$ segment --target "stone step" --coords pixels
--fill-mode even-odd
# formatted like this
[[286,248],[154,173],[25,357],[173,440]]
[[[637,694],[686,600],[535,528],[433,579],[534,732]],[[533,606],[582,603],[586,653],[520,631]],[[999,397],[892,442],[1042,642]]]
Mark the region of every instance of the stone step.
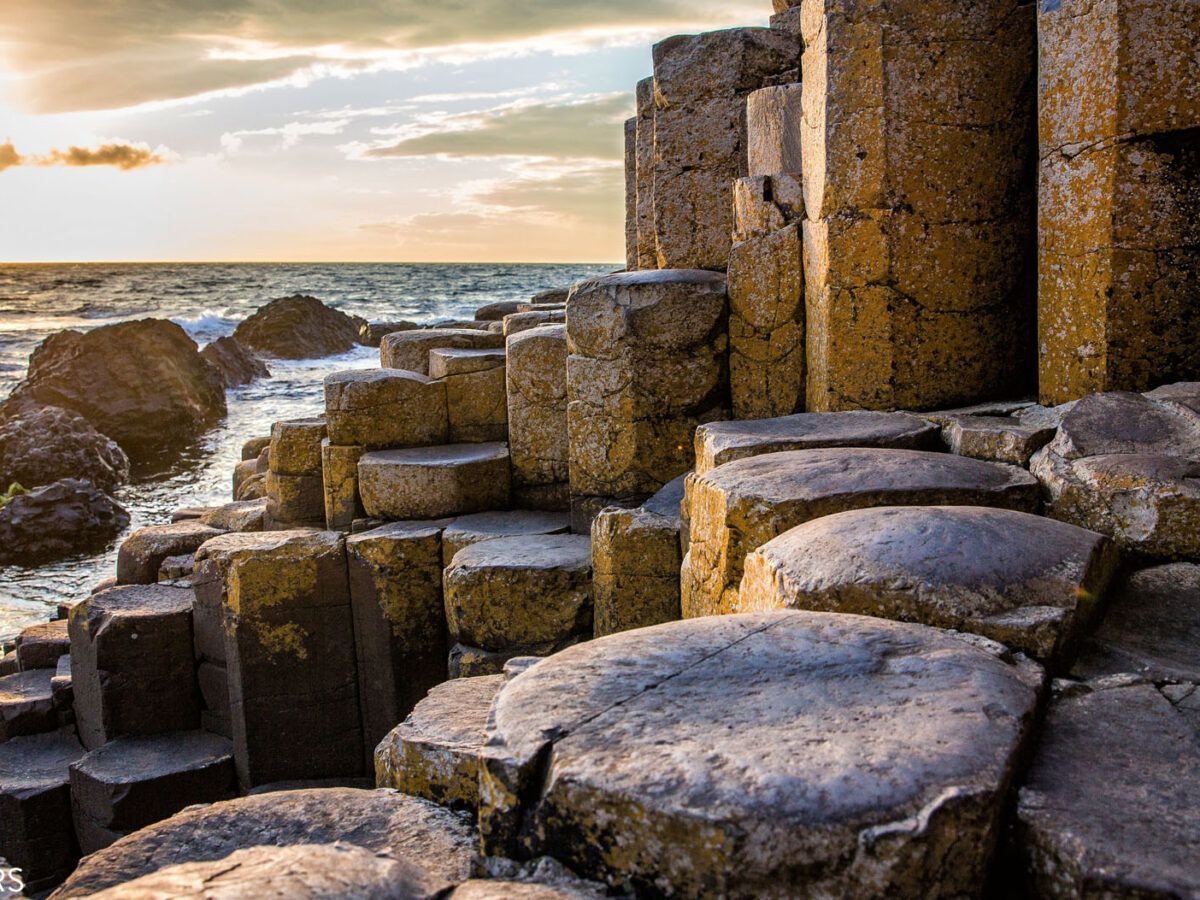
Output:
[[16,651],[20,667],[24,671],[41,668],[56,668],[60,657],[70,651],[70,640],[67,621],[63,619],[31,626],[23,630],[17,639]]
[[1033,887],[1043,897],[1116,896],[1157,897],[1200,897],[1200,721],[1190,721],[1165,695],[1150,684],[1117,683],[1074,687],[1051,705],[1040,744],[1019,798],[1017,829]]
[[[58,899],[86,897],[107,889],[116,889],[136,879],[174,865],[222,860],[238,850],[258,846],[295,847],[342,842],[375,854],[410,860],[453,884],[469,878],[478,838],[474,829],[459,815],[426,801],[388,790],[357,790],[344,787],[274,792],[187,809],[87,858],[58,891]],[[340,873],[352,885],[353,870]],[[270,896],[266,890],[253,896]]]
[[385,368],[339,372],[327,376],[324,381],[325,405],[329,444],[363,447],[370,450],[445,444],[449,431],[445,385],[417,372]]
[[[505,685],[494,702],[480,762],[480,831],[484,854],[550,855],[585,877],[655,895],[911,897],[976,893],[988,880],[1009,790],[1033,729],[1044,673],[1030,660],[1010,659],[999,645],[917,625],[839,614],[785,612],[683,621],[601,638],[542,661]],[[662,854],[663,835],[670,835],[671,854]]]
[[689,479],[686,504],[690,527],[688,549],[682,568],[682,610],[685,618],[734,611],[746,556],[756,548],[797,525],[833,513],[878,506],[921,505],[970,505],[1008,508],[1036,512],[1040,501],[1037,481],[1023,469],[941,453],[888,449],[834,448],[780,452],[734,461]]
[[570,527],[569,516],[566,512],[539,511],[519,509],[508,511],[490,511],[460,516],[447,526],[442,537],[443,565],[448,566],[457,552],[467,546],[486,540],[509,537],[568,533]]
[[951,419],[943,428],[943,438],[950,451],[963,456],[1023,466],[1028,466],[1032,456],[1054,437],[1057,427],[1053,423],[1023,420],[1019,413],[1014,416],[962,416]]
[[567,509],[569,504],[569,448],[567,418],[567,338],[565,325],[550,325],[513,334],[507,341],[506,389],[514,490],[519,503],[526,508]]
[[157,583],[160,568],[164,560],[170,557],[193,553],[206,541],[223,533],[196,520],[186,520],[176,523],[145,527],[137,530],[123,542],[118,552],[117,567],[117,582],[122,585],[151,584]]
[[231,745],[226,738],[200,731],[117,739],[87,754],[70,766],[71,804],[81,849],[86,855],[108,846],[122,836],[172,816],[189,805],[226,800],[238,794]]
[[19,736],[42,734],[56,730],[60,724],[59,715],[54,703],[51,682],[56,670],[48,669],[36,669],[0,677],[0,743]]
[[561,534],[492,539],[471,545],[457,552],[444,574],[445,607],[451,639],[459,643],[491,651],[529,651],[543,644],[567,641],[591,633],[593,625],[591,546],[588,536]]
[[393,333],[383,337],[380,346],[381,368],[402,369],[425,375],[429,375],[429,354],[432,349],[495,349],[504,347],[504,337],[502,333],[464,328],[437,328]]
[[508,421],[504,348],[494,349],[435,349],[430,352],[430,374],[445,385],[449,422],[449,443],[508,441]]
[[773,418],[708,423],[700,426],[695,433],[696,474],[701,475],[728,462],[766,454],[793,450],[844,447],[866,447],[933,451],[941,449],[938,429],[928,421],[912,414],[860,411],[833,413],[803,413]]
[[69,766],[81,757],[84,751],[70,728],[44,734],[13,738],[0,745],[0,854],[8,865],[22,870],[22,877],[32,894],[47,890],[69,875],[79,857],[71,816]]
[[324,416],[280,421],[273,423],[268,460],[269,471],[278,475],[301,476],[319,474],[321,465],[320,448],[321,441],[327,436],[327,425]]
[[747,557],[736,611],[759,612],[785,608],[861,614],[977,633],[1025,653],[1057,671],[1069,667],[1082,635],[1092,626],[1119,561],[1116,547],[1105,537],[1071,525],[1013,510],[941,506],[933,507],[885,507],[844,512],[807,522],[769,541]]
[[504,443],[480,443],[372,452],[364,454],[359,463],[359,488],[365,510],[369,516],[391,521],[435,519],[509,507],[511,482],[509,452]]
[[193,615],[194,595],[191,589],[164,585],[120,587],[93,595],[70,611],[72,684],[77,724],[82,744],[92,750],[115,738],[190,730],[199,727],[199,698],[193,663]]
[[200,518],[201,523],[225,532],[255,532],[264,530],[268,502],[266,498],[230,503],[205,511]]
[[412,711],[406,720],[391,731],[374,750],[377,787],[390,787],[448,807],[474,810],[478,805],[478,752],[486,740],[486,726],[491,703],[505,681],[504,674],[456,679],[436,686]]

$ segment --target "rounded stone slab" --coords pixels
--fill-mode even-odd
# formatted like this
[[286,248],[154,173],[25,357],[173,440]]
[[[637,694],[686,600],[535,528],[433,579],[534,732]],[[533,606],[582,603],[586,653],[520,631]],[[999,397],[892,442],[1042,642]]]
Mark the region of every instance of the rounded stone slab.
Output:
[[445,441],[448,431],[446,387],[424,375],[400,369],[370,369],[333,373],[323,380],[329,442],[335,445],[360,446],[372,449],[440,444]]
[[376,854],[350,844],[273,847],[258,846],[236,851],[224,859],[170,866],[94,895],[101,900],[161,900],[191,898],[210,900],[243,897],[285,897],[300,900],[341,900],[351,896],[359,900],[411,900],[438,897],[450,887],[407,861]]
[[752,897],[851,896],[856,898],[970,895],[985,881],[1010,780],[1034,715],[1042,670],[1030,661],[1006,662],[998,645],[921,626],[848,615],[784,612],[677,622],[608,637],[564,651],[520,674],[503,688],[493,708],[488,745],[482,751],[480,823],[485,852],[493,855],[518,847],[529,855],[550,854],[585,877],[656,895]]
[[1116,547],[1104,536],[1056,521],[1011,510],[970,507],[885,507],[834,514],[803,524],[766,543],[747,558],[738,611],[757,612],[786,608],[862,614],[978,633],[1051,664],[1059,662],[1090,623],[1118,563]]
[[1058,434],[1049,446],[1050,451],[1066,459],[1113,454],[1136,454],[1182,456],[1200,456],[1200,418],[1168,402],[1168,394],[1160,394],[1164,403],[1139,394],[1123,392],[1110,392],[1086,396],[1077,402],[1063,418]]
[[171,818],[137,832],[88,857],[56,894],[56,898],[83,897],[176,864],[224,859],[236,850],[261,845],[290,846],[346,842],[372,852],[410,860],[438,878],[455,884],[469,878],[477,838],[472,826],[460,816],[426,801],[387,790],[359,790],[348,788],[326,788],[267,793],[185,810]]
[[1049,710],[1037,753],[1018,801],[1019,838],[1038,896],[1049,898],[1108,897],[1194,898],[1200,895],[1200,747],[1197,731],[1163,694],[1147,683],[1089,691],[1058,700]]
[[1012,508],[1033,513],[1039,506],[1038,483],[1029,473],[1016,467],[939,453],[892,449],[832,448],[774,453],[728,463],[690,480],[686,505],[690,522],[689,547],[682,571],[682,610],[685,618],[727,612],[735,608],[745,555],[783,532],[820,516],[862,508],[905,505],[967,505]]
[[1052,451],[1053,445],[1034,455],[1030,471],[1041,480],[1049,496],[1048,515],[1113,537],[1122,548],[1156,559],[1200,559],[1200,458],[1138,454],[1111,454],[1068,460]]
[[17,736],[39,734],[55,730],[59,724],[53,701],[51,681],[54,676],[54,669],[35,669],[0,677],[0,743]]
[[494,442],[477,444],[461,444],[366,453],[359,461],[359,487],[364,509],[368,516],[386,520],[435,519],[508,507],[510,500],[511,478],[509,452],[506,444]]
[[938,429],[928,421],[911,414],[862,411],[829,413],[803,413],[767,419],[707,423],[699,427],[695,434],[696,473],[703,474],[724,463],[764,454],[794,450],[839,447],[875,447],[918,450],[938,450]]
[[486,739],[486,725],[492,702],[505,680],[504,674],[450,680],[435,687],[414,708],[406,720],[390,732],[375,750],[376,780],[377,787],[392,787],[410,795],[422,797],[442,806],[473,809],[478,805],[478,751]]
[[513,510],[509,511],[490,511],[458,517],[443,533],[443,559],[445,565],[449,565],[458,551],[470,545],[492,539],[530,535],[559,534],[568,532],[570,525],[568,513],[530,510]]
[[592,626],[592,573],[590,537],[564,534],[494,539],[474,544],[458,552],[444,573],[445,607],[452,640],[490,650],[505,650],[542,644],[589,632]]

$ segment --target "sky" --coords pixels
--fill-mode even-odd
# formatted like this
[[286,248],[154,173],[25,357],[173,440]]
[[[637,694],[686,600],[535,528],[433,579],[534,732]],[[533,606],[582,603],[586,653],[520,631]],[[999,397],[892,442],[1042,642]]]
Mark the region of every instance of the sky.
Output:
[[0,262],[67,261],[268,261],[617,262],[623,259],[623,121],[633,114],[635,81],[650,74],[652,43],[672,34],[767,22],[770,0],[117,0],[0,0]]

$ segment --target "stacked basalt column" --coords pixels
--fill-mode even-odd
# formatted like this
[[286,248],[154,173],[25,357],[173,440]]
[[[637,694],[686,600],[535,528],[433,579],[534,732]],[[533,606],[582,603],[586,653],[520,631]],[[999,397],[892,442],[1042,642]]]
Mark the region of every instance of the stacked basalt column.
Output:
[[1200,376],[1200,210],[1200,6],[1193,2],[1151,2],[1147,0],[1056,0],[1039,5],[1040,134],[1039,295],[1040,391],[1044,403],[1061,403],[1097,391],[1142,390]]
[[809,411],[904,408],[929,409],[1022,395],[1033,367],[1034,191],[1035,12],[1032,4],[1001,0],[967,3],[908,0],[886,4],[828,0],[803,0],[800,13],[805,46],[802,68],[802,168],[804,195],[804,274],[806,287],[807,403]]
[[326,435],[326,424],[322,417],[277,422],[273,424],[269,451],[266,484],[269,520],[283,527],[321,525],[325,520],[324,491],[322,477],[322,442]]

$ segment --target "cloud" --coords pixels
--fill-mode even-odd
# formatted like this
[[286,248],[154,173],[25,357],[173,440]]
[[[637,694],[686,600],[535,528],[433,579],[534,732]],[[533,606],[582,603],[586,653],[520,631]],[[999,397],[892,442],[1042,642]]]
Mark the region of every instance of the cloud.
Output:
[[268,127],[259,129],[239,130],[223,134],[220,139],[221,146],[228,153],[236,153],[242,149],[245,137],[277,136],[281,138],[278,146],[282,149],[289,149],[299,144],[303,137],[315,135],[327,136],[340,134],[350,122],[349,118],[337,120],[313,122],[292,122],[280,127]]
[[572,53],[637,37],[640,41],[682,30],[758,21],[765,17],[762,0],[607,0],[601,3],[572,0],[461,0],[451,3],[431,3],[426,0],[344,0],[335,4],[304,0],[192,0],[176,3],[152,0],[5,0],[0,25],[0,63],[18,77],[13,87],[25,108],[38,113],[118,108],[371,70],[411,68],[439,60],[466,62],[499,54]]
[[368,159],[429,156],[466,157],[487,157],[510,156],[601,159],[623,159],[623,133],[619,125],[634,112],[633,94],[620,93],[565,100],[539,101],[525,100],[483,111],[429,116],[393,130],[377,130],[377,134],[400,134],[398,141],[350,145],[351,156]]
[[45,154],[36,156],[20,156],[11,142],[0,144],[0,170],[23,165],[46,167],[60,166],[70,167],[110,166],[126,171],[162,164],[171,161],[172,154],[163,147],[153,151],[146,145],[120,141],[115,141],[93,148],[70,146],[66,150],[54,149]]

